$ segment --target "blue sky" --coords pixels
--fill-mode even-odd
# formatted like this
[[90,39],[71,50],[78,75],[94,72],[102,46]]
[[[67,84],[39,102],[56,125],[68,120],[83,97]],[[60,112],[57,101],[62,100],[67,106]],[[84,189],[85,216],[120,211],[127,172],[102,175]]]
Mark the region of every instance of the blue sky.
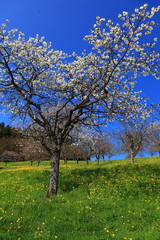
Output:
[[[73,0],[29,0],[25,1],[19,0],[1,0],[0,11],[0,24],[4,22],[6,18],[9,19],[8,28],[16,28],[25,33],[26,37],[33,37],[37,34],[44,36],[46,40],[52,42],[52,47],[57,50],[63,50],[64,52],[71,53],[74,51],[80,54],[84,49],[88,48],[88,44],[83,41],[83,37],[89,33],[95,21],[96,15],[108,19],[112,19],[115,23],[118,20],[117,15],[123,11],[133,12],[134,9],[146,3],[151,7],[160,5],[160,0],[120,0],[81,0],[77,1]],[[160,81],[147,78],[139,81],[137,88],[143,90],[146,95],[150,96],[152,101],[160,104]],[[9,122],[9,113],[6,117],[0,114],[0,122],[4,121],[7,125]],[[157,15],[157,22],[160,18],[160,12]],[[158,28],[157,33],[158,35]]]

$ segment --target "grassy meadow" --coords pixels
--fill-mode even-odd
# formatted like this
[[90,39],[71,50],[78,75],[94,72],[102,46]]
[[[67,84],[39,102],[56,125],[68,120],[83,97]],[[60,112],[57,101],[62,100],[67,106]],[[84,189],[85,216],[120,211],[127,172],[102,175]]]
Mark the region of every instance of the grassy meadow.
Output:
[[49,162],[42,162],[38,168],[35,161],[32,167],[29,162],[8,163],[6,167],[4,163],[0,163],[0,240],[51,240],[55,239],[62,240],[160,240],[160,158],[154,157],[152,158],[137,158],[135,165],[131,166],[128,160],[121,160],[101,162],[98,167],[93,161],[87,165],[82,162],[77,165],[73,162],[70,162],[66,165],[62,162],[60,166],[60,182],[58,195],[48,200],[45,197],[47,190],[49,179],[49,173],[50,169]]

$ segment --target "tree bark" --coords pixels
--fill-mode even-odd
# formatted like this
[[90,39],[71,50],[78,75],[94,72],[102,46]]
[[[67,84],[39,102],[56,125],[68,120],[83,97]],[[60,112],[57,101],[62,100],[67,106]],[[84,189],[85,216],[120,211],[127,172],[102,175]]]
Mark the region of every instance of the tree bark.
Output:
[[99,158],[96,158],[96,164],[99,165]]
[[65,157],[64,162],[64,164],[67,164],[67,159]]
[[50,180],[49,187],[48,191],[46,195],[47,198],[50,198],[56,194],[57,194],[58,188],[58,184],[59,170],[60,154],[60,148],[57,148],[53,153],[52,157],[51,158],[51,165]]
[[39,167],[40,163],[40,161],[37,161],[37,167]]
[[89,161],[90,160],[86,159],[85,160],[86,165],[88,165]]
[[131,164],[134,164],[134,155],[135,154],[131,153]]

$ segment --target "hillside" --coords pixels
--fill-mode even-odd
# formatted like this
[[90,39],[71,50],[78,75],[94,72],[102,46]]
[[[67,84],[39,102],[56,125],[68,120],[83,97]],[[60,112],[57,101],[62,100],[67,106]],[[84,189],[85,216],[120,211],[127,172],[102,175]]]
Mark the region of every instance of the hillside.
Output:
[[8,163],[6,167],[4,163],[0,163],[0,240],[31,240],[35,239],[42,240],[49,240],[53,239],[66,240],[108,240],[112,239],[119,240],[160,240],[160,180],[159,176],[160,172],[160,158],[155,157],[153,158],[137,158],[134,166],[129,165],[129,160],[121,160],[101,162],[98,167],[93,161],[88,165],[81,161],[78,166],[73,162],[69,162],[66,166],[62,161],[60,169],[60,182],[58,195],[52,199],[48,200],[44,197],[47,190],[49,178],[49,162],[42,162],[38,168],[35,162],[32,167],[29,162]]

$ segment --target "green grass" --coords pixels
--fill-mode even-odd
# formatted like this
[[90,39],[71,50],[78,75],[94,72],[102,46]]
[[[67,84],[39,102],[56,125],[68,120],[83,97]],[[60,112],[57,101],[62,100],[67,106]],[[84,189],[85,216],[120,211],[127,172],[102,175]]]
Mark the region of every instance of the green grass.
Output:
[[134,166],[129,165],[129,160],[113,161],[102,163],[98,166],[93,162],[88,165],[81,163],[77,166],[71,162],[65,165],[61,162],[60,171],[60,178],[59,191],[57,196],[49,200],[45,199],[45,195],[47,190],[49,179],[49,162],[44,162],[37,168],[36,163],[31,167],[29,162],[17,163],[9,163],[6,167],[4,163],[0,163],[0,240],[49,240],[53,239],[66,240],[145,240],[160,240],[160,181],[159,177],[160,169],[160,158],[156,157],[154,158],[137,158]]

